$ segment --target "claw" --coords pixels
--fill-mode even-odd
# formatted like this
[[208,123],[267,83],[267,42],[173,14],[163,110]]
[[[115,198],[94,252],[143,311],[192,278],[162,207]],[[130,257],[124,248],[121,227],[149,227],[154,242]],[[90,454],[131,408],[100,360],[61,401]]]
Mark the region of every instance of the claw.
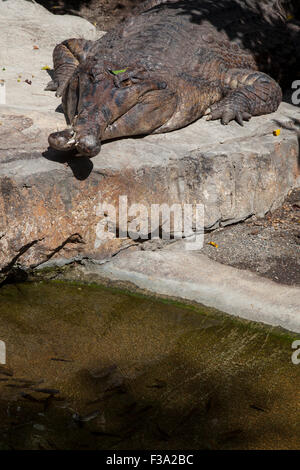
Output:
[[76,143],[75,138],[70,139],[67,143],[68,145],[75,144]]
[[51,80],[51,82],[50,80],[44,89],[46,91],[56,91],[58,87],[58,83],[55,80]]
[[251,119],[252,115],[246,112],[244,112],[243,115],[243,119],[247,121],[249,121]]
[[228,125],[228,124],[230,121],[231,120],[230,117],[228,117],[225,113],[225,115],[221,117],[221,124],[224,125]]
[[235,118],[238,123],[239,124],[243,127],[244,126],[243,119],[243,118],[240,112],[237,112]]
[[205,115],[209,115],[211,113],[211,109],[209,108],[208,107],[204,114]]
[[206,121],[212,120],[212,114],[209,114],[206,119]]

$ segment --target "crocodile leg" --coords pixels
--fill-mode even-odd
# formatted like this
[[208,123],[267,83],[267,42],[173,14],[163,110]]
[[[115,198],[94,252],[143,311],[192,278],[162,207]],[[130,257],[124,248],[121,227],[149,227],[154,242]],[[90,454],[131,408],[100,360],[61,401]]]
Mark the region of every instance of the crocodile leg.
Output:
[[261,72],[243,69],[230,69],[226,74],[224,83],[227,93],[225,97],[220,101],[214,104],[207,109],[205,114],[208,115],[207,120],[221,119],[222,124],[226,124],[235,119],[241,125],[243,125],[243,120],[248,120],[253,116],[271,113],[277,109],[282,99],[282,94],[281,89],[277,83],[269,76]]
[[82,39],[69,39],[55,46],[53,53],[54,77],[46,86],[45,90],[50,91],[56,91],[56,96],[61,97],[67,84],[78,64],[86,58],[89,48],[93,41]]

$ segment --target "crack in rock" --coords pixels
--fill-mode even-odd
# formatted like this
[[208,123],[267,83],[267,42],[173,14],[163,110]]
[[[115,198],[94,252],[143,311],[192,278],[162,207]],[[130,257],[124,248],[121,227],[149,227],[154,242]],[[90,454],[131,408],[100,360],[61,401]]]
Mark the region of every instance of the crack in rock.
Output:
[[[35,264],[30,265],[30,267],[26,268],[18,264],[19,258],[27,252],[31,248],[37,244],[38,242],[43,241],[45,237],[38,239],[33,240],[20,248],[18,252],[0,271],[0,287],[6,284],[11,283],[22,282],[27,280],[29,274],[32,270],[50,260],[54,255],[62,250],[67,244],[72,243],[85,243],[82,237],[79,233],[72,234],[57,247],[50,252],[43,260]],[[3,238],[4,234],[0,234],[0,239]]]

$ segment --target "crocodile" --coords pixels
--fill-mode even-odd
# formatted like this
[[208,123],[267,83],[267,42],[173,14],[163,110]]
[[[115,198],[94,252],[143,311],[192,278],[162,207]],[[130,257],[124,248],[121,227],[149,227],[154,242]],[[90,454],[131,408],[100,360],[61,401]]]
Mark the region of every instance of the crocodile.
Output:
[[204,116],[209,120],[220,120],[225,125],[234,120],[241,125],[252,117],[275,112],[282,99],[281,87],[266,71],[270,61],[266,55],[268,43],[272,42],[276,50],[276,36],[271,28],[275,27],[282,32],[286,21],[280,8],[275,7],[278,3],[273,0],[274,8],[270,8],[270,1],[243,0],[147,0],[136,12],[96,41],[74,38],[66,40],[56,46],[53,52],[54,74],[46,89],[56,92],[56,96],[62,97],[62,105],[68,127],[64,130],[51,133],[48,138],[50,147],[62,151],[76,150],[77,155],[92,157],[100,152],[102,142],[116,138],[169,132],[184,127]]

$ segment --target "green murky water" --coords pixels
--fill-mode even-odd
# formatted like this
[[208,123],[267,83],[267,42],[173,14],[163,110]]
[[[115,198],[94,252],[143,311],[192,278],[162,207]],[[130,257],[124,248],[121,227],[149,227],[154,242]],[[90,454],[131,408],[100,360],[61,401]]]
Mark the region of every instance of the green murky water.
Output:
[[251,323],[236,320],[199,307],[187,306],[131,294],[114,289],[54,282],[56,283],[30,283],[7,286],[0,289],[0,339],[7,343],[7,364],[0,367],[0,448],[17,449],[270,449],[298,449],[300,444],[300,366],[293,365],[291,360],[293,336]]

